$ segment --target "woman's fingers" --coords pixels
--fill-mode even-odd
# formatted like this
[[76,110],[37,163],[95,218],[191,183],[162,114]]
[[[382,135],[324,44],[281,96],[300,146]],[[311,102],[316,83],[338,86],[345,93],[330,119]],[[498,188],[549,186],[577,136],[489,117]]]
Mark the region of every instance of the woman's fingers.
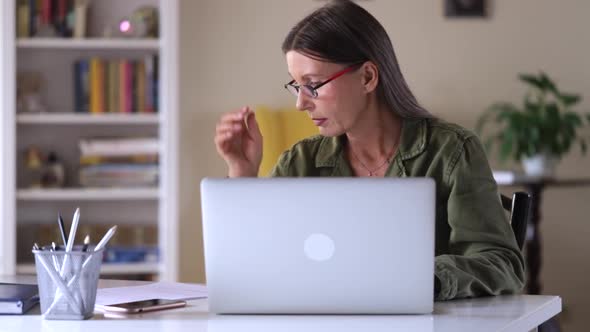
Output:
[[253,112],[249,112],[246,118],[245,122],[247,131],[250,137],[255,140],[260,140],[261,138],[261,134],[255,115],[256,114],[252,111]]
[[233,121],[243,121],[248,111],[248,108],[244,108],[240,110],[224,114],[221,118],[220,122]]
[[232,132],[238,132],[242,130],[244,126],[238,123],[220,123],[222,124],[218,124],[216,128],[216,133],[225,132],[229,131]]
[[246,133],[251,137],[255,137],[256,133],[250,133],[249,131],[255,128],[256,132],[260,133],[258,127],[254,118],[252,110],[248,107],[244,107],[239,110],[224,114],[220,119],[216,126],[214,141],[219,154],[227,160],[238,158],[243,158],[244,151],[242,151],[243,146],[242,145],[243,134]]

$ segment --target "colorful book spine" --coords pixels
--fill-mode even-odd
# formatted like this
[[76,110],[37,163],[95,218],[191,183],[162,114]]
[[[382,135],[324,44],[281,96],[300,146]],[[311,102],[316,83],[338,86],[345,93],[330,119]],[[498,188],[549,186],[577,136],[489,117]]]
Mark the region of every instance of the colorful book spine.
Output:
[[145,68],[145,76],[146,80],[145,89],[145,112],[152,113],[154,112],[154,103],[152,91],[153,91],[153,76],[154,72],[153,55],[149,55],[144,58]]
[[126,71],[127,69],[126,64],[126,60],[123,59],[118,62],[119,66],[119,106],[118,111],[121,113],[125,113],[126,105],[127,104],[125,91],[126,81]]
[[37,10],[38,12],[37,0],[29,0],[29,36],[33,36],[36,34],[37,20]]
[[29,2],[26,0],[19,0],[17,10],[17,37],[22,38],[29,37],[30,35],[31,24],[30,23],[30,11]]
[[67,27],[66,23],[67,7],[68,7],[67,0],[54,0],[58,2],[55,7],[55,16],[54,25],[58,35],[63,36],[67,36]]
[[155,54],[153,58],[154,60],[154,67],[153,76],[152,93],[154,112],[158,112],[159,110],[159,57]]
[[137,113],[137,74],[136,76],[137,68],[137,61],[133,60],[130,60],[131,70],[130,68],[131,78],[131,88],[130,92],[131,106],[131,112],[135,113],[136,111]]
[[80,60],[80,70],[82,87],[81,91],[82,93],[82,97],[81,112],[89,112],[90,110],[90,65],[88,59]]
[[74,64],[74,111],[77,112],[82,112],[82,84],[81,61],[76,61]]
[[145,103],[146,97],[145,90],[146,80],[145,69],[145,65],[143,61],[138,61],[136,67],[136,87],[135,92],[136,90],[137,108],[137,112],[145,113]]
[[119,81],[118,67],[119,67],[118,61],[113,60],[108,62],[109,64],[109,107],[108,112],[117,112],[119,103],[118,99]]
[[80,1],[76,0],[74,6],[74,17],[75,17],[74,21],[73,36],[76,38],[86,38],[87,13],[88,9],[88,4],[84,1]]
[[125,113],[131,113],[133,110],[133,106],[134,102],[133,97],[133,85],[134,81],[133,76],[133,64],[132,60],[126,60],[125,63],[126,72],[125,79],[126,79],[124,93],[126,97]]
[[102,111],[104,112],[108,112],[109,110],[110,100],[109,101],[110,96],[110,92],[109,69],[109,61],[104,59],[100,62],[102,62],[102,96],[103,98],[102,103],[103,107]]
[[104,68],[103,61],[98,58],[92,58],[90,61],[90,113],[104,113]]
[[42,0],[41,15],[41,23],[45,25],[49,25],[52,21],[52,1],[50,0]]
[[42,24],[42,15],[43,1],[45,0],[36,0],[36,10],[34,14],[35,16],[35,34],[37,34],[40,30],[40,28]]

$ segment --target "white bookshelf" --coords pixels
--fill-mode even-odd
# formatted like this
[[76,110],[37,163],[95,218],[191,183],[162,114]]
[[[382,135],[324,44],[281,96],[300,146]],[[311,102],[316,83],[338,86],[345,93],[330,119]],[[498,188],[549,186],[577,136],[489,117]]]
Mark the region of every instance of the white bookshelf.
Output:
[[67,112],[59,113],[55,113],[29,114],[17,114],[16,119],[18,124],[39,125],[45,125],[60,124],[65,125],[69,124],[74,125],[159,125],[159,114],[136,114],[132,115],[122,114],[94,114]]
[[[160,265],[156,263],[103,263],[101,266],[101,275],[121,275],[123,276],[129,274],[155,274],[160,273],[161,269]],[[18,274],[36,274],[36,268],[34,264],[28,263],[30,264],[17,264],[16,270]]]
[[17,200],[26,201],[114,201],[153,200],[158,200],[159,196],[159,192],[157,188],[111,188],[107,189],[97,188],[81,188],[79,189],[71,188],[65,189],[21,189],[17,190]]
[[74,39],[52,38],[19,38],[16,42],[16,47],[20,49],[48,49],[81,50],[147,50],[158,51],[160,48],[160,41],[147,39],[146,40],[120,39],[105,39],[101,38],[87,39]]
[[[56,209],[65,214],[71,213],[70,209],[79,205],[83,207],[81,225],[87,220],[102,220],[120,216],[118,223],[134,224],[139,220],[148,224],[157,225],[160,263],[104,264],[101,271],[105,274],[118,274],[123,278],[128,274],[152,274],[156,279],[174,281],[178,279],[178,136],[178,14],[179,0],[107,0],[93,1],[90,9],[95,15],[88,28],[89,37],[80,39],[52,38],[16,38],[16,0],[5,0],[0,5],[0,38],[3,46],[0,52],[0,73],[4,79],[0,81],[0,152],[3,157],[0,170],[0,274],[34,273],[34,265],[16,261],[16,242],[18,225],[31,223],[32,219],[47,215],[53,221]],[[96,134],[129,136],[156,135],[160,142],[159,185],[153,188],[80,188],[74,185],[61,189],[30,189],[22,185],[21,154],[24,146],[37,143],[55,148],[65,163],[74,164],[79,156],[76,150],[78,139]],[[159,112],[152,114],[86,114],[73,112],[73,79],[70,68],[76,59],[97,56],[107,58],[139,58],[154,54],[159,55]],[[101,38],[101,23],[112,24],[141,5],[155,5],[159,7],[159,39]],[[16,114],[16,73],[24,69],[44,73],[47,87],[43,97],[47,100],[48,108],[46,113],[34,114]]]

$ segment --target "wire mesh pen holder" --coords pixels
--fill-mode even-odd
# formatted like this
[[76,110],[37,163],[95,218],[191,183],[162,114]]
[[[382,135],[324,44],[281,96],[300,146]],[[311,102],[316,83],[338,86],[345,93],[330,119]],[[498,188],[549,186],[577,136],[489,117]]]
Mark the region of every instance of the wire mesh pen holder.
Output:
[[87,251],[83,251],[78,248],[69,252],[63,251],[51,251],[47,248],[43,250],[32,250],[35,257],[37,276],[40,300],[41,310],[44,319],[84,320],[93,316],[96,295],[103,253],[103,249],[95,251],[93,247],[89,247]]

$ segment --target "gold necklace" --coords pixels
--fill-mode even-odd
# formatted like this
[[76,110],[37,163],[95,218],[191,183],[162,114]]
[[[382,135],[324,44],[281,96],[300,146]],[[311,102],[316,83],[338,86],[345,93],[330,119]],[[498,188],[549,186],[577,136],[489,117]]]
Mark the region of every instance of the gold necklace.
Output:
[[355,158],[360,164],[364,169],[368,171],[368,176],[371,177],[375,175],[375,172],[379,170],[385,166],[391,163],[391,158],[392,158],[396,148],[397,142],[392,149],[392,150],[388,156],[382,164],[381,164],[376,168],[372,170],[367,167],[358,157],[355,153],[351,147],[350,150]]

